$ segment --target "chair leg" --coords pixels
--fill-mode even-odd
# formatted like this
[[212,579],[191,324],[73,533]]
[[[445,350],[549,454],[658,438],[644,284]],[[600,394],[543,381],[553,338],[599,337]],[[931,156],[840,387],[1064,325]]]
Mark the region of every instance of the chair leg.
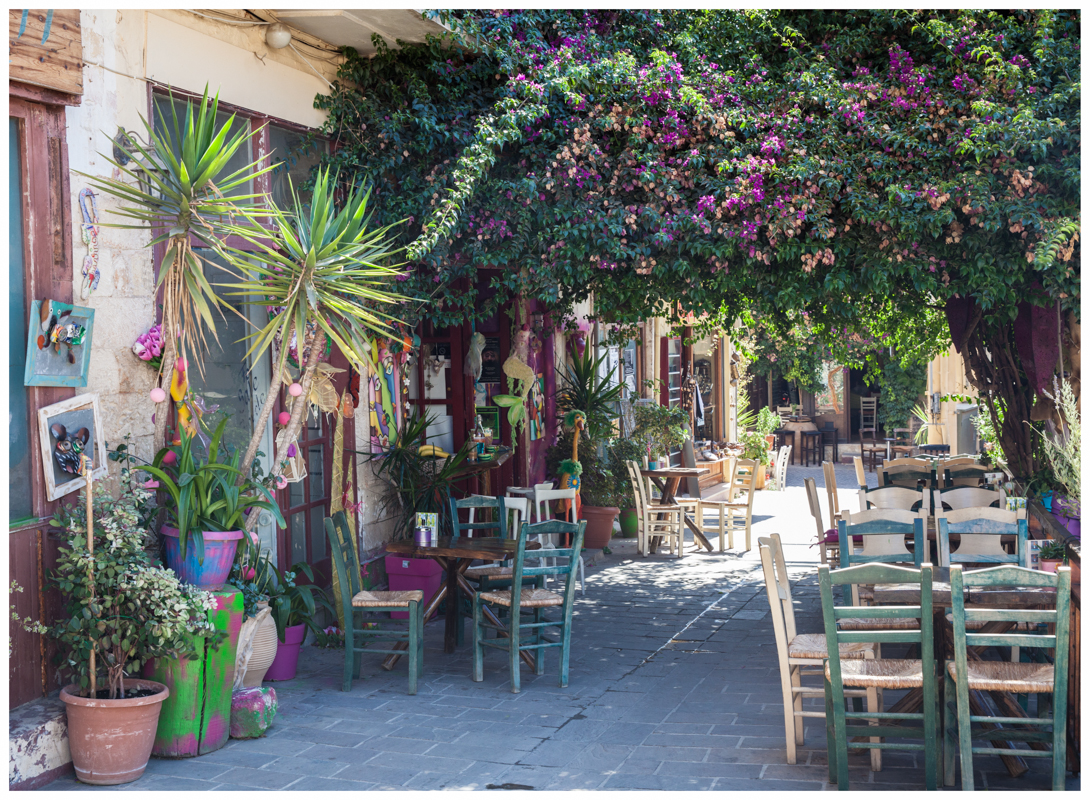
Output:
[[970,713],[968,698],[968,688],[964,684],[959,685],[950,677],[946,676],[946,681],[955,683],[957,720],[958,747],[961,770],[962,791],[971,791],[975,790],[974,781],[974,773],[971,724],[969,719]]
[[420,636],[419,623],[419,602],[412,600],[409,604],[409,674],[409,694],[416,696],[419,666],[419,649],[416,642]]
[[560,628],[561,654],[559,669],[559,688],[565,688],[568,686],[569,676],[569,665],[571,633],[572,617],[570,604],[563,611]]
[[788,667],[790,675],[781,677],[781,687],[783,698],[784,719],[787,757],[787,763],[794,765],[797,760],[796,749],[797,731],[791,686],[797,685],[799,679],[797,675],[797,668]]
[[944,786],[953,786],[955,782],[956,761],[958,756],[957,726],[957,708],[956,693],[953,679],[947,676],[944,681],[944,697],[945,713],[943,763],[944,773],[943,782]]
[[[804,718],[798,715],[803,709],[803,699],[801,693],[792,693],[790,700],[790,704],[792,712],[795,745],[804,745]],[[792,678],[791,682],[792,686],[801,686],[801,667],[792,671]]]
[[[545,670],[545,649],[540,647],[535,650],[535,674],[539,676],[544,674]],[[534,645],[541,645],[544,639],[544,629],[536,626],[533,641]],[[534,610],[533,619],[535,624],[544,622],[544,609],[538,608]]]
[[512,687],[512,693],[520,693],[520,634],[521,611],[517,614],[512,606],[510,615],[509,632],[509,659]]
[[824,681],[825,697],[825,717],[827,740],[827,755],[828,783],[833,784],[838,784],[837,762],[837,745],[835,728],[834,709],[835,704],[832,698],[832,687],[827,677]]
[[354,612],[350,612],[349,616],[346,619],[345,642],[345,663],[342,687],[342,691],[350,692],[354,672],[353,668],[357,662],[358,656],[354,651],[354,641],[353,630],[355,622],[354,617]]
[[[873,713],[882,711],[881,700],[878,694],[878,690],[874,688],[868,688],[867,692],[866,703],[868,711]],[[882,768],[882,749],[873,747],[870,751],[871,768],[872,772],[881,772]],[[871,743],[880,743],[882,737],[871,737]]]
[[481,603],[479,595],[475,595],[473,601],[473,655],[472,680],[476,682],[483,682],[483,655],[484,647],[481,642],[483,638],[484,632],[481,623]]

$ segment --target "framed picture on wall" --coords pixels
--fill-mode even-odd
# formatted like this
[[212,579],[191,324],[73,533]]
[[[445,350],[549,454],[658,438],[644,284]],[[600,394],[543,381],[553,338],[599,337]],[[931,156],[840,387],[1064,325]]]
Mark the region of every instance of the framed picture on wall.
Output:
[[88,393],[39,409],[38,414],[39,431],[48,500],[52,501],[85,487],[86,481],[80,469],[81,454],[92,458],[92,476],[94,480],[104,479],[108,473],[106,445],[102,427],[97,394]]
[[500,408],[493,406],[476,406],[476,414],[481,417],[483,427],[490,428],[493,432],[493,443],[499,444],[501,436],[500,419]]
[[30,316],[24,386],[83,387],[87,385],[95,313],[93,309],[47,300],[33,300]]

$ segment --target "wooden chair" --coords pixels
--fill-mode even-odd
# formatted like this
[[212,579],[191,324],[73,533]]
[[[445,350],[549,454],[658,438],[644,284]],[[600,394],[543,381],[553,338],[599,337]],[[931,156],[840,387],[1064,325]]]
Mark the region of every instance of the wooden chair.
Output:
[[[494,564],[469,567],[464,574],[467,579],[478,583],[480,590],[485,591],[495,586],[509,584],[512,573],[512,568],[509,563],[495,562]],[[521,531],[522,521],[528,521],[530,501],[525,497],[505,496],[501,498],[507,513],[506,527],[508,531]],[[469,516],[469,522],[473,524],[475,517],[475,507],[470,507]],[[473,497],[485,497],[480,494]]]
[[[947,511],[936,511],[936,527],[940,566],[951,566],[955,563],[995,564],[1012,563],[1026,568],[1030,567],[1028,541],[1028,526],[1026,509],[1010,510],[988,507],[970,508]],[[1013,536],[1015,541],[1015,552],[1009,555],[1002,546],[1002,536]],[[956,551],[951,551],[950,534],[960,534],[960,544]]]
[[[802,677],[822,675],[824,663],[828,656],[825,635],[821,633],[797,634],[790,583],[779,534],[758,539],[767,596],[769,601],[776,643],[783,702],[788,765],[797,763],[796,746],[804,744],[804,718],[825,718],[824,711],[804,710],[802,701],[806,698],[824,697],[824,686],[802,686]],[[840,644],[840,657],[846,659],[876,659],[873,646],[862,643]],[[846,697],[866,698],[868,712],[881,712],[881,699],[877,690],[871,689],[846,690]],[[881,750],[871,749],[872,771],[881,770]]]
[[933,465],[931,460],[926,458],[912,457],[899,457],[884,461],[884,467],[905,466],[913,466],[922,471],[930,471]]
[[[345,621],[345,658],[342,691],[350,691],[353,678],[362,672],[362,652],[408,655],[409,694],[415,696],[423,662],[423,594],[420,590],[404,591],[366,591],[362,589],[360,567],[344,511],[339,511],[331,518],[325,518],[324,525],[329,542],[332,561],[341,591],[343,616]],[[408,611],[407,630],[392,627],[389,617],[361,616],[365,609],[372,611]],[[367,641],[388,642],[408,642],[408,650],[366,648]]]
[[[853,542],[852,547],[844,546],[840,548],[840,568],[876,562],[919,566],[924,562],[923,554],[927,552],[926,526],[927,516],[926,511],[914,512],[899,509],[874,509],[854,513],[844,510],[843,519],[838,522],[838,541],[842,543]],[[852,585],[852,605],[858,605],[873,598],[871,587]],[[857,552],[853,539],[848,537],[860,537],[863,544]],[[909,550],[905,542],[905,536],[912,536],[913,549]]]
[[790,462],[792,449],[792,445],[785,445],[780,448],[777,455],[774,466],[774,479],[777,491],[781,491],[786,488],[786,480],[787,468]]
[[807,477],[803,479],[811,514],[815,521],[817,535],[816,543],[819,548],[819,552],[821,563],[831,563],[835,569],[839,562],[839,540],[829,538],[833,534],[828,534],[823,523],[821,508],[814,478]]
[[913,442],[914,430],[910,428],[894,428],[892,434],[895,439],[890,448],[893,459],[904,457],[911,457],[916,447]]
[[[546,484],[537,484],[534,488],[534,504],[536,524],[553,520],[552,503],[557,500],[575,500],[575,488],[561,489],[546,488]],[[561,543],[555,534],[545,533],[535,533],[536,538],[542,545],[542,550],[549,550],[556,549]],[[580,583],[580,592],[585,594],[585,566],[580,555],[577,569]]]
[[[1060,566],[1055,574],[1005,565],[966,573],[959,564],[950,567],[953,618],[954,658],[945,665],[949,678],[945,683],[946,724],[944,784],[953,786],[956,761],[961,761],[962,791],[974,790],[973,754],[1052,758],[1052,791],[1065,790],[1068,698],[1068,661],[1070,649],[1070,610],[1071,568]],[[1038,610],[965,607],[964,587],[1054,587],[1056,591],[1055,609]],[[994,717],[972,715],[969,692],[987,690],[1038,695],[1038,717]],[[974,648],[1017,646],[1054,651],[1051,665],[1046,655],[1041,664],[982,660]],[[989,621],[1044,623],[1054,632],[1048,635],[967,631],[969,624]],[[1051,742],[1051,750],[997,748],[998,741]],[[1051,726],[1053,731],[1009,731],[1010,725]],[[1041,695],[1052,695],[1052,718],[1041,714]],[[972,722],[985,723],[990,727],[1001,721],[1004,730],[992,732],[972,728]],[[985,739],[989,747],[973,748],[972,739]]]
[[870,432],[873,438],[877,433],[877,408],[878,398],[874,397],[860,398],[860,425],[859,430],[861,441],[865,432]]
[[[491,537],[508,538],[507,516],[505,500],[511,498],[475,495],[462,499],[450,498],[452,537],[457,539],[464,534],[468,538],[474,537],[478,531],[487,532],[483,535]],[[485,521],[475,521],[475,513],[477,509],[491,509],[492,520]],[[459,515],[459,509],[468,509],[469,522],[461,522]]]
[[853,456],[853,463],[859,488],[866,488],[867,484],[865,472],[862,458],[858,456]]
[[911,511],[919,511],[930,512],[929,493],[922,490],[917,490],[896,486],[888,486],[869,489],[859,489],[860,510],[864,511],[872,509],[901,509]]
[[960,486],[972,487],[981,485],[985,474],[996,470],[977,464],[966,464],[956,465],[942,464],[942,474],[941,488],[950,488]]
[[[473,600],[473,681],[483,681],[483,654],[486,647],[508,651],[513,694],[520,692],[520,652],[534,650],[535,675],[544,675],[544,650],[550,648],[560,648],[559,687],[566,687],[568,683],[572,614],[576,576],[576,564],[582,563],[580,556],[587,521],[576,524],[552,520],[532,526],[525,524],[519,539],[510,588],[475,593]],[[549,567],[531,567],[526,564],[526,543],[531,535],[557,537],[570,534],[573,540],[571,548],[557,548],[554,556],[567,560],[566,564]],[[482,617],[481,608],[484,603],[509,609],[509,624],[506,629],[489,623]],[[549,575],[561,578],[562,589],[560,593],[538,588],[524,586],[524,579]],[[545,620],[544,608],[560,608],[560,620]],[[556,627],[558,635],[557,640],[546,639],[545,631]],[[485,629],[497,631],[497,638],[485,639]],[[530,612],[533,622],[522,622],[522,612]],[[524,640],[524,632],[530,634]]]
[[[731,494],[733,502],[722,504],[728,513],[726,528],[731,548],[733,548],[733,533],[744,531],[746,547],[744,552],[751,550],[752,512],[755,489],[757,462],[751,459],[737,459],[735,469],[735,479],[732,485]],[[739,494],[744,496],[744,501],[738,501]]]
[[[697,525],[704,533],[718,534],[719,540],[719,552],[725,552],[726,547],[733,549],[733,528],[730,524],[732,509],[732,500],[710,500],[700,499],[693,510],[694,517]],[[730,457],[724,471],[726,478],[725,482],[728,487],[734,487],[738,459]],[[715,512],[713,527],[708,526],[708,512]],[[733,494],[732,490],[728,488],[728,493]]]
[[891,466],[885,464],[880,468],[879,481],[879,486],[898,486],[915,489],[922,483],[928,488],[933,488],[935,472],[928,466],[923,468],[910,464]]
[[838,522],[842,517],[839,502],[838,491],[834,465],[829,462],[823,462],[822,465],[826,491],[829,505],[829,528],[836,528]]
[[1005,508],[1005,493],[1001,490],[995,490],[978,487],[956,487],[951,489],[932,491],[932,505],[935,510],[953,510],[967,508],[992,506],[999,508]]
[[805,430],[799,432],[800,444],[800,465],[809,466],[811,459],[816,463],[821,462],[823,452],[823,448],[821,447],[822,435],[819,430]]
[[877,440],[875,431],[869,431],[870,436],[864,436],[864,431],[861,429],[860,433],[861,451],[863,458],[869,462],[869,468],[872,472],[876,471],[879,458],[884,458],[886,451],[885,443]]
[[650,496],[650,481],[640,474],[640,465],[634,461],[627,462],[630,478],[639,501],[638,510],[641,520],[640,530],[637,542],[638,552],[645,557],[649,554],[652,537],[662,537],[663,543],[670,548],[670,552],[678,557],[682,556],[684,541],[684,516],[687,510],[678,503],[667,505],[656,504]]
[[[915,750],[924,752],[925,783],[928,790],[937,790],[940,777],[939,718],[937,679],[935,668],[932,603],[932,566],[926,563],[915,570],[876,562],[834,571],[827,565],[819,565],[819,584],[828,654],[825,670],[825,693],[829,778],[842,791],[850,789],[847,755],[849,737],[870,737],[872,741],[854,741],[852,747]],[[834,606],[833,586],[865,584],[918,584],[920,588],[920,605],[879,606],[867,609],[874,618],[888,620],[918,620],[919,628],[907,629],[891,626],[886,630],[843,630],[837,623],[857,613],[854,608]],[[845,711],[843,699],[848,689],[907,689],[922,688],[923,712],[885,712],[877,719],[872,711]],[[845,659],[840,656],[841,645],[869,643],[918,644],[920,659]],[[873,737],[923,739],[922,743],[893,744],[873,741]],[[922,723],[922,728],[895,723],[909,720]]]

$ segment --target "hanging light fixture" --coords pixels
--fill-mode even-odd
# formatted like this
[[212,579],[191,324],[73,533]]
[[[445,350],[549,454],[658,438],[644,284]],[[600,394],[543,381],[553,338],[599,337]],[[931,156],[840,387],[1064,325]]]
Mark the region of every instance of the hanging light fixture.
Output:
[[292,38],[291,32],[287,26],[282,23],[277,22],[270,25],[266,28],[265,40],[270,48],[280,50],[290,45]]

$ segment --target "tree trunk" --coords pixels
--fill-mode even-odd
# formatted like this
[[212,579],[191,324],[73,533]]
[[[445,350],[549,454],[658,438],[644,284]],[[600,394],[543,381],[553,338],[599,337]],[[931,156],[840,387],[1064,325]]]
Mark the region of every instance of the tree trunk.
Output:
[[253,433],[247,449],[240,465],[240,474],[237,479],[236,485],[241,485],[250,475],[252,465],[269,418],[277,402],[282,382],[282,370],[278,367],[274,367],[271,381],[267,397],[254,427]]

